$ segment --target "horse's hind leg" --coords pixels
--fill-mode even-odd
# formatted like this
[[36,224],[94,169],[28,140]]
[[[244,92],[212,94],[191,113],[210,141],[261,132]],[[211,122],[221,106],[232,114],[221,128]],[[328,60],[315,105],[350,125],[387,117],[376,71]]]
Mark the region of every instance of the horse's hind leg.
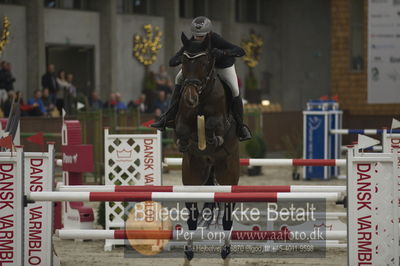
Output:
[[226,232],[226,230],[231,230],[233,223],[232,215],[232,211],[233,211],[235,207],[235,203],[224,203],[224,214],[222,222],[223,228]]

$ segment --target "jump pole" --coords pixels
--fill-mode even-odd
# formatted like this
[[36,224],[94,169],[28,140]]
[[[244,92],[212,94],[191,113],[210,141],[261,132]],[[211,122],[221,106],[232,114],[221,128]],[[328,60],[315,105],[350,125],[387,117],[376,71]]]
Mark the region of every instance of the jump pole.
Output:
[[[240,159],[240,165],[243,166],[346,166],[346,159]],[[182,158],[165,158],[164,163],[168,165],[182,165]]]
[[329,192],[346,193],[346,186],[299,186],[295,185],[281,186],[213,186],[138,186],[120,185],[122,186],[114,185],[97,185],[75,186],[69,186],[61,185],[56,189],[63,192],[225,192],[236,193],[259,192],[325,192]]
[[30,192],[28,195],[28,199],[34,201],[81,201],[85,202],[100,201],[134,202],[149,201],[175,202],[180,201],[215,202],[289,202],[295,200],[313,200],[324,199],[328,201],[336,201],[340,199],[340,193],[328,192],[330,193],[304,193],[300,192],[296,193],[274,192],[267,192],[263,193],[259,192],[251,193],[212,192],[189,193],[173,192],[138,192],[134,193],[130,192]]
[[[386,129],[331,129],[330,132],[330,134],[344,135],[353,134],[373,135],[380,135],[384,133],[384,132],[388,132],[391,130]],[[400,133],[400,130],[395,129],[390,131],[397,134]]]

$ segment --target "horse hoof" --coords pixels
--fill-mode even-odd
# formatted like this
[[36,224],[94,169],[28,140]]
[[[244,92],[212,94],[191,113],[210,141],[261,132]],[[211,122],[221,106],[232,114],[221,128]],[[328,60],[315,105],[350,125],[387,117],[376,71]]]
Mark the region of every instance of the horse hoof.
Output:
[[191,246],[185,246],[184,251],[185,257],[186,255],[187,260],[191,261],[193,259],[194,255],[194,254],[193,250]]
[[231,246],[224,245],[221,250],[221,256],[223,260],[224,258],[224,260],[230,255],[231,251]]

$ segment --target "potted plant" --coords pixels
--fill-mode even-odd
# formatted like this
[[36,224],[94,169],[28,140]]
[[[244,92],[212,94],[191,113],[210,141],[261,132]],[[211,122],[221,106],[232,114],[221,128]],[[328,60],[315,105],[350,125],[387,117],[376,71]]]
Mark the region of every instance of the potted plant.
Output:
[[[252,137],[252,139],[247,142],[245,146],[245,149],[247,153],[250,158],[264,158],[266,151],[266,144],[264,140],[260,135],[257,134]],[[261,166],[250,166],[248,169],[248,175],[250,176],[254,176],[259,175],[263,172],[260,170],[262,170]]]
[[254,73],[252,68],[249,68],[249,73],[245,80],[246,95],[245,96],[249,103],[260,104],[261,102],[261,92],[259,89],[258,85],[258,81]]
[[261,103],[261,92],[258,86],[258,82],[253,70],[258,64],[260,60],[261,51],[264,43],[261,35],[254,33],[256,32],[252,29],[248,38],[242,40],[241,45],[245,52],[245,54],[242,59],[245,63],[249,69],[249,73],[245,80],[245,96],[249,103],[253,103],[257,104]]

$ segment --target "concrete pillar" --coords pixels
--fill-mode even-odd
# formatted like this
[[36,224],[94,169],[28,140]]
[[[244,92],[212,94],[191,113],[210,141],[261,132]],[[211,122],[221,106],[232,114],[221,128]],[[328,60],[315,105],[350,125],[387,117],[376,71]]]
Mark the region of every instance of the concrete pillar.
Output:
[[210,12],[214,13],[216,12],[219,14],[215,14],[219,21],[221,21],[221,33],[223,37],[227,40],[234,40],[235,32],[235,0],[221,0],[217,1],[213,1],[212,6],[211,5],[212,11]]
[[27,39],[27,87],[28,85],[26,98],[28,98],[32,96],[35,89],[41,88],[41,76],[45,73],[46,65],[45,45],[44,28],[44,0],[25,0],[23,2],[26,6]]
[[117,0],[99,0],[100,24],[100,87],[100,94],[105,100],[111,92],[118,90],[117,85],[117,57],[116,34],[117,4]]
[[[165,18],[165,25],[163,34],[164,44],[163,48],[166,52],[164,54],[164,60],[166,65],[168,66],[169,59],[177,52],[177,50],[180,46],[180,32],[178,32],[179,14],[179,0],[155,0],[156,10],[156,14]],[[171,68],[167,67],[168,72],[172,75],[175,75],[179,68]]]

